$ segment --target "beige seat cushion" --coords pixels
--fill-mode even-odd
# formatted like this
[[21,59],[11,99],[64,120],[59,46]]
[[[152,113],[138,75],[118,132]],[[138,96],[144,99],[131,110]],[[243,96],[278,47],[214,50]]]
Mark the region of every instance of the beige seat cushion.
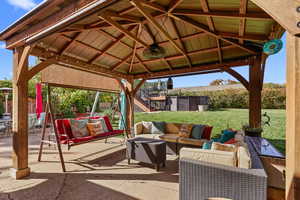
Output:
[[168,142],[172,142],[176,143],[177,142],[179,138],[178,134],[166,134],[162,135],[159,135],[159,138],[163,140]]
[[237,150],[237,158],[238,160],[237,165],[239,168],[243,168],[250,169],[251,167],[251,159],[249,151],[247,147],[248,146],[239,146]]
[[237,146],[236,146],[232,144],[224,144],[217,142],[213,142],[211,148],[213,150],[226,151],[233,152],[237,152]]
[[140,135],[136,135],[136,137],[140,137],[154,139],[160,139],[159,136],[161,135],[157,134],[138,134]]
[[181,137],[178,139],[178,143],[183,144],[190,145],[199,146],[199,147],[203,146],[204,143],[208,141],[208,140],[203,139],[199,140],[200,139],[186,138]]
[[211,150],[196,148],[182,148],[180,151],[180,158],[186,158],[196,160],[217,164],[229,166],[236,167],[237,158],[236,157],[236,153],[234,152],[221,151],[215,150]]

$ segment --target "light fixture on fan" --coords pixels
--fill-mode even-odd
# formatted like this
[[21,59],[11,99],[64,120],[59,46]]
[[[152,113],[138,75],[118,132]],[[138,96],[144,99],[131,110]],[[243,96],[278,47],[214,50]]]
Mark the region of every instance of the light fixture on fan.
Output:
[[146,59],[150,59],[161,58],[165,57],[166,53],[165,49],[157,44],[158,43],[154,43],[151,45],[143,51],[143,55]]

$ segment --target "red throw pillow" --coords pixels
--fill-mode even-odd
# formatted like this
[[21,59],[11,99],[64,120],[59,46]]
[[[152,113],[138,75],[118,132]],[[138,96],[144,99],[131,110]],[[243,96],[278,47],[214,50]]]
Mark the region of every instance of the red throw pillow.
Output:
[[205,126],[205,128],[202,135],[202,139],[205,139],[210,140],[211,138],[211,134],[213,127],[211,126]]
[[232,144],[236,143],[236,140],[233,138],[229,140],[224,143],[225,144]]
[[105,121],[105,123],[109,132],[113,131],[113,128],[108,117],[109,116],[104,116],[103,118]]
[[64,119],[63,121],[65,133],[66,134],[68,135],[69,139],[74,138],[74,136],[73,136],[71,127],[69,119]]

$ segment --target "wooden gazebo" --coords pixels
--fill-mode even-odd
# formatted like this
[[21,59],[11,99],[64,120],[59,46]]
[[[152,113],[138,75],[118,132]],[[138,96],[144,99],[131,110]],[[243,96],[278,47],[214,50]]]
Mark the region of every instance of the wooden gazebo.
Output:
[[[133,97],[135,93],[145,80],[149,79],[182,75],[222,72],[227,72],[241,82],[249,92],[249,122],[252,127],[260,127],[261,113],[261,93],[266,55],[262,53],[262,44],[269,40],[279,38],[287,29],[287,58],[288,62],[287,69],[287,169],[286,188],[288,199],[299,199],[300,158],[299,154],[300,148],[300,129],[296,128],[300,120],[300,87],[299,40],[298,35],[300,31],[300,2],[295,0],[155,0],[80,0],[76,1],[58,0],[48,0],[43,3],[0,33],[0,40],[6,41],[6,47],[14,51],[14,69],[13,73],[14,107],[13,168],[12,172],[14,177],[19,178],[29,175],[28,160],[27,105],[27,83],[30,78],[40,71],[54,64],[96,74],[103,75],[117,79],[121,87],[126,93],[128,100],[127,123],[133,125]],[[165,49],[165,55],[161,58],[146,59],[143,55],[143,51],[153,43],[157,44]],[[234,70],[234,67],[249,65],[249,78],[244,77]],[[28,67],[28,55],[37,56],[42,61],[32,68]],[[136,79],[141,79],[140,83],[135,88],[132,82]],[[126,80],[125,84],[120,80]]]

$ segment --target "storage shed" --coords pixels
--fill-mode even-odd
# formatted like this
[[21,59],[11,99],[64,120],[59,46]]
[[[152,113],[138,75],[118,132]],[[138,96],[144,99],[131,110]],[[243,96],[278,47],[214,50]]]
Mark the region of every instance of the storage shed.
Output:
[[169,96],[167,99],[167,103],[169,106],[170,107],[170,111],[197,111],[198,109],[198,105],[208,105],[209,103],[209,97],[207,96]]

